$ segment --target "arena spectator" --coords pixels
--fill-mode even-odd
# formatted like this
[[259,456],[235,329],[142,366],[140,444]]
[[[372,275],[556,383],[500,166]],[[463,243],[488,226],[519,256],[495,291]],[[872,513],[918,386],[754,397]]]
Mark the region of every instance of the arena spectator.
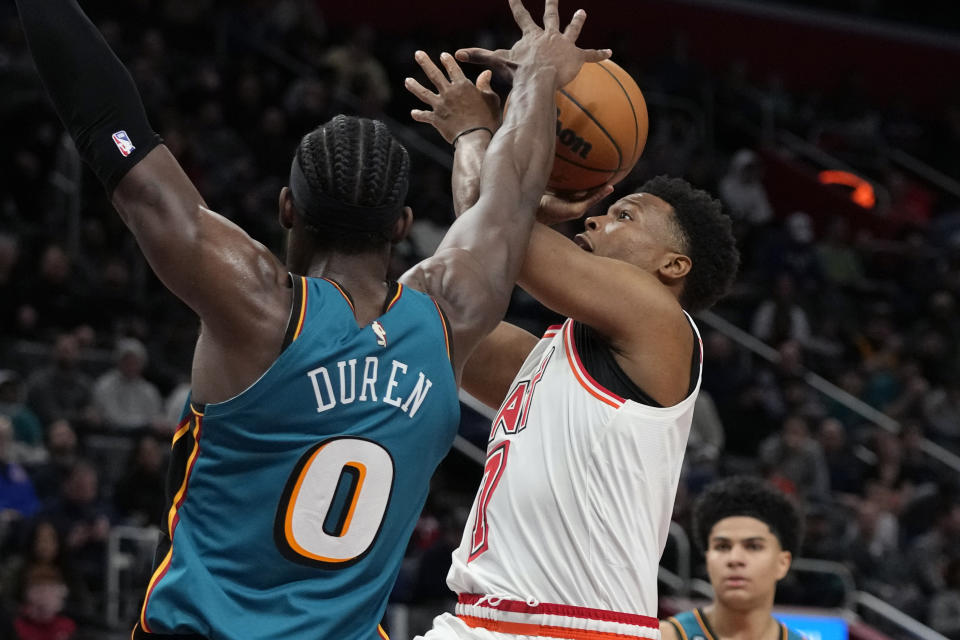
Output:
[[946,588],[935,595],[930,604],[928,620],[931,627],[951,640],[960,640],[960,557],[955,557],[946,565],[944,582]]
[[166,503],[166,497],[164,492],[167,462],[163,450],[155,437],[149,434],[143,434],[138,440],[126,463],[126,470],[114,489],[114,503],[118,517],[123,518],[129,524],[138,526],[157,525],[163,516]]
[[769,344],[780,344],[788,340],[797,341],[802,347],[810,344],[812,335],[810,323],[807,313],[796,301],[796,293],[793,279],[788,273],[783,273],[777,277],[773,295],[761,302],[754,314],[751,325],[751,333],[759,339]]
[[799,495],[809,500],[826,500],[829,495],[829,473],[820,444],[810,436],[807,420],[800,415],[790,415],[785,418],[780,432],[770,437],[761,444],[759,450],[760,461],[770,478],[787,493]]
[[47,569],[59,577],[68,589],[68,594],[64,609],[68,615],[76,619],[85,619],[94,615],[93,602],[90,594],[80,577],[73,568],[68,554],[61,543],[60,535],[51,521],[40,518],[33,520],[17,553],[11,553],[0,568],[0,592],[7,607],[11,610],[16,609],[18,604],[24,600],[27,590],[27,580],[30,574],[38,570]]
[[44,517],[53,522],[61,536],[66,552],[70,554],[71,560],[91,592],[102,592],[106,558],[106,544],[112,521],[112,509],[100,498],[99,472],[93,464],[81,459],[74,466],[62,485],[59,495],[43,513]]
[[34,448],[42,445],[43,429],[38,417],[24,402],[23,384],[20,374],[12,370],[0,370],[0,416],[8,417],[14,429],[14,439],[20,444],[30,448]]
[[77,624],[62,613],[68,590],[61,577],[54,569],[47,567],[39,567],[28,571],[25,580],[23,602],[14,623],[18,640],[72,640],[75,636]]
[[31,480],[23,467],[11,460],[13,445],[13,427],[9,419],[0,415],[0,548],[12,529],[20,525],[23,519],[32,516],[38,509],[40,505],[35,494]]
[[152,425],[156,420],[162,420],[163,411],[162,398],[156,386],[142,377],[143,370],[147,363],[147,351],[141,342],[133,338],[123,338],[117,341],[115,352],[115,366],[96,380],[93,391],[93,401],[95,409],[108,426],[121,429],[130,429]]
[[728,208],[732,218],[748,229],[765,225],[773,220],[773,209],[762,181],[763,173],[763,165],[759,156],[751,149],[740,149],[731,158],[728,170],[720,181],[719,194],[723,202]]
[[43,463],[32,470],[31,474],[37,495],[43,501],[48,501],[58,494],[63,483],[77,461],[78,457],[78,441],[77,436],[70,422],[64,419],[54,420],[48,427],[46,435],[46,446],[49,458]]
[[948,492],[943,492],[935,511],[935,520],[932,529],[916,538],[911,544],[908,550],[908,558],[914,573],[913,579],[925,595],[929,596],[944,590],[946,586],[944,573],[949,552],[955,552],[956,542],[960,537],[960,499]]
[[56,335],[53,350],[53,360],[51,364],[37,371],[28,378],[26,391],[27,403],[47,425],[60,418],[73,421],[87,418],[91,400],[92,379],[80,368],[81,350],[80,343],[74,332],[61,332]]
[[829,477],[830,488],[833,493],[851,495],[857,493],[862,485],[861,480],[863,462],[858,459],[854,453],[847,436],[847,430],[839,419],[832,417],[826,417],[820,422],[817,432],[817,439],[823,451]]

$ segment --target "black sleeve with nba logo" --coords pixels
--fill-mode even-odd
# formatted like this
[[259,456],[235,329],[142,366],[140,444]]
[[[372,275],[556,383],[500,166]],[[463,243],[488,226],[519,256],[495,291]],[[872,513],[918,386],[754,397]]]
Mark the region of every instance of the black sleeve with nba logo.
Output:
[[136,87],[126,68],[110,49],[100,33],[83,12],[75,0],[16,0],[22,26],[37,69],[58,115],[76,144],[81,155],[110,193],[128,171],[161,142],[158,135],[152,131]]

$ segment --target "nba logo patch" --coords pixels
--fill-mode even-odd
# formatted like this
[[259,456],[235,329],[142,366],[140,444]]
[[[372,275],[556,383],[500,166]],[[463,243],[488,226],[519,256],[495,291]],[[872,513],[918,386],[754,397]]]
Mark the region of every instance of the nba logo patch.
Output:
[[128,157],[136,148],[131,141],[125,130],[121,130],[112,134],[112,138],[120,152],[124,157]]
[[387,338],[385,329],[380,322],[375,320],[371,326],[374,333],[376,337],[377,344],[382,347],[387,347]]

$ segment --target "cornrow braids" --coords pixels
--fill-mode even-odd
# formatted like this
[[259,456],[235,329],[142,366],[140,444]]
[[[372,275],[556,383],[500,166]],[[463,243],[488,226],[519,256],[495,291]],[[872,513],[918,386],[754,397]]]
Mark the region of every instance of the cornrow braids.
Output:
[[803,535],[803,525],[798,509],[788,497],[773,486],[759,478],[746,476],[735,476],[712,483],[697,499],[693,509],[693,531],[696,545],[705,552],[708,547],[710,533],[716,523],[727,517],[746,516],[755,518],[767,524],[778,539],[783,549],[796,555],[799,550]]
[[676,224],[685,250],[692,263],[691,269],[685,280],[680,300],[682,307],[691,312],[706,310],[725,295],[731,287],[737,272],[740,258],[733,233],[731,219],[723,213],[721,202],[703,190],[695,189],[685,180],[663,176],[658,176],[646,182],[637,191],[651,194],[660,198],[672,207]]
[[[297,158],[311,192],[350,207],[380,208],[398,211],[403,207],[408,190],[410,163],[407,151],[392,135],[384,123],[377,120],[348,116],[340,114],[304,136],[297,150]],[[320,247],[333,248],[340,252],[353,253],[368,251],[382,246],[388,239],[390,220],[383,220],[387,224],[368,230],[343,228],[347,225],[337,224],[336,216],[344,216],[334,208],[329,211],[330,225],[312,216],[305,226],[315,234]]]

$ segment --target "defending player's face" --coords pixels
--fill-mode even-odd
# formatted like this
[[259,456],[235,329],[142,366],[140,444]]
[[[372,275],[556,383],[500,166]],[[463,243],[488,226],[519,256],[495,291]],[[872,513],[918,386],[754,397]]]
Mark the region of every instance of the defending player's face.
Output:
[[777,582],[785,576],[790,566],[791,553],[783,550],[778,540],[766,523],[753,517],[743,516],[733,516],[718,521],[711,530],[706,555],[707,570],[718,601],[737,610],[772,604]]
[[576,242],[584,249],[601,256],[622,260],[638,266],[648,271],[655,272],[663,261],[664,256],[669,253],[680,253],[679,241],[674,226],[672,208],[659,197],[645,193],[629,195],[614,202],[608,209],[606,214],[587,218],[584,232],[576,236]]

